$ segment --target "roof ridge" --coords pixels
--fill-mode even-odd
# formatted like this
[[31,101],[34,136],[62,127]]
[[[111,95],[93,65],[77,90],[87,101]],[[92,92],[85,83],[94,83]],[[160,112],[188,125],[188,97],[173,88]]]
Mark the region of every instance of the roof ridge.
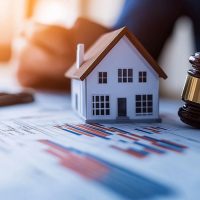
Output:
[[[138,51],[159,75],[161,77],[165,79],[168,77],[162,69],[148,52],[134,35],[130,32],[126,26],[125,26],[121,28],[105,34],[100,37],[87,51],[84,57],[84,60],[84,61],[79,69],[76,68],[75,64],[67,71],[65,75],[68,77],[77,79],[84,80],[103,59],[118,42],[123,36],[126,36],[135,47]],[[85,56],[88,57],[89,58],[85,58]],[[97,50],[100,49],[99,51]]]

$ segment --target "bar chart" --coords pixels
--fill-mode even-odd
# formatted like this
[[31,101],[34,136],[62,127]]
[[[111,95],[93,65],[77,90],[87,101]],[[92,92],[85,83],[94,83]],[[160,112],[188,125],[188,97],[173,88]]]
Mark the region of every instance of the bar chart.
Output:
[[167,131],[166,128],[158,127],[143,127],[132,129],[134,130],[130,132],[126,130],[121,129],[114,127],[109,127],[104,125],[98,124],[62,124],[64,125],[55,126],[55,128],[59,129],[67,133],[80,137],[85,137],[91,140],[101,139],[105,141],[109,147],[116,150],[124,153],[131,156],[142,159],[147,157],[152,154],[159,155],[163,155],[169,152],[178,153],[183,153],[188,147],[184,145],[169,140],[163,139],[159,139],[153,136],[153,134],[157,135],[163,133],[161,132]]

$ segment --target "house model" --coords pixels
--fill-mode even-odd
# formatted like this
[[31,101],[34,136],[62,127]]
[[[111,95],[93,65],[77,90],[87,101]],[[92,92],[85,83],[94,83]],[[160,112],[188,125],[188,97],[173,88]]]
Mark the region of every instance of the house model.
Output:
[[167,77],[165,73],[145,49],[133,34],[129,32],[127,28],[125,27],[106,34],[100,37],[88,51],[84,54],[84,44],[78,44],[77,49],[77,58],[76,62],[66,73],[67,77],[71,78],[72,96],[72,106],[86,122],[117,122],[115,121],[129,122],[133,121],[136,122],[143,121],[141,122],[159,121],[159,77],[166,79]]

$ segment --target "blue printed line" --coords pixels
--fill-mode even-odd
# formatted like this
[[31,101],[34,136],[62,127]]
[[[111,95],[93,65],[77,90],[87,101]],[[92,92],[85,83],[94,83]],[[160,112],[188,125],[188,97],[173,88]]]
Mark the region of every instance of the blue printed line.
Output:
[[101,132],[109,135],[113,135],[113,134],[101,129],[102,128],[99,128],[93,125],[89,124],[84,124],[85,126],[90,128]]
[[67,124],[66,125],[68,126],[75,129],[86,133],[92,135],[102,138],[108,140],[110,140],[110,138],[107,138],[103,136],[101,136],[97,134],[87,131],[83,129],[79,128],[78,127]]
[[136,128],[135,129],[136,131],[140,131],[144,133],[153,134],[155,133],[143,130]]
[[130,149],[126,149],[137,153],[138,153],[144,156],[150,155],[148,154],[150,153],[144,150],[139,150],[132,148],[128,148]]
[[110,127],[110,129],[111,129],[122,132],[126,134],[132,134],[129,132],[115,127]]
[[149,141],[154,141],[155,142],[160,141],[160,140],[147,136],[142,136],[145,138],[151,140]]
[[120,142],[127,143],[127,141],[121,140],[119,140]]
[[161,150],[157,148],[150,146],[146,144],[143,144],[139,142],[133,142],[136,144],[146,148],[146,149],[153,150],[155,152],[162,154],[167,153],[163,150]]
[[168,142],[169,141],[159,140],[163,143],[165,143],[170,145],[175,146],[178,148],[185,149],[183,148],[186,148],[181,145],[172,143],[170,141]]
[[172,145],[166,144],[168,143],[162,143],[164,142],[160,141],[155,144],[157,144],[163,147],[170,148],[168,149],[174,150],[179,152],[183,152],[183,149]]
[[67,132],[69,132],[76,135],[80,136],[81,134],[78,133],[70,130],[69,129],[61,128],[63,130]]

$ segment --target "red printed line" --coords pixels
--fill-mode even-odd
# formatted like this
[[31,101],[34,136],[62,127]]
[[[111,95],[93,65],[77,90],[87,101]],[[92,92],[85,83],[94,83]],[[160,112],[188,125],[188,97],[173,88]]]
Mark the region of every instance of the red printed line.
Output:
[[189,148],[187,146],[180,144],[175,143],[164,139],[160,140],[162,143],[162,141],[166,143],[174,145],[178,147],[186,149],[187,148]]
[[70,130],[77,133],[91,137],[95,137],[93,135],[89,134],[86,133],[80,130],[78,130],[69,126],[65,125],[63,126]]
[[143,158],[147,156],[145,155],[144,155],[140,153],[133,150],[128,150],[130,149],[126,150],[125,150],[115,146],[110,146],[113,148],[122,152],[130,155],[138,158]]
[[137,141],[139,140],[135,138],[134,138],[130,136],[129,136],[119,133],[118,135],[132,140]]
[[112,132],[114,131],[110,128],[104,127],[106,126],[101,126],[97,124],[89,124],[95,127],[99,128],[103,130]]
[[180,151],[173,149],[172,148],[161,145],[156,142],[152,142],[152,144],[161,148],[165,149],[178,153],[180,153]]
[[147,139],[142,136],[140,136],[136,134],[131,133],[133,134],[130,135],[141,139],[142,139],[146,140]]
[[131,150],[124,150],[124,152],[128,154],[138,158],[142,158],[146,157],[146,156],[135,151]]
[[148,127],[143,128],[150,131],[152,131],[154,133],[160,134],[160,131],[153,129],[155,128]]
[[76,126],[84,130],[98,135],[103,137],[107,137],[108,135],[97,130],[87,127],[83,125],[78,125]]

